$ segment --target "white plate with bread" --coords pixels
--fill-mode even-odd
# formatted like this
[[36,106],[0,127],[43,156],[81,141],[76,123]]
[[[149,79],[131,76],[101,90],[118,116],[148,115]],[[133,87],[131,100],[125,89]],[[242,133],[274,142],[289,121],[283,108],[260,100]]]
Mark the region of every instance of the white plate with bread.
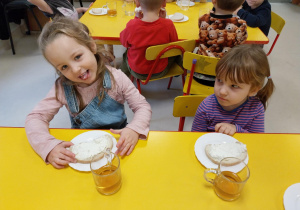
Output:
[[181,13],[173,13],[175,14],[171,15],[168,16],[170,20],[172,20],[174,22],[185,22],[189,20],[189,18]]
[[[191,1],[190,0],[189,6],[191,7],[195,5],[195,3]],[[180,6],[178,2],[175,3],[179,6]],[[186,3],[186,5],[187,5],[187,4]]]
[[107,13],[107,9],[103,8],[91,8],[93,9],[89,10],[89,13],[92,15],[106,15]]
[[81,171],[90,171],[90,164],[89,164],[93,158],[101,159],[104,155],[105,150],[111,150],[111,152],[115,152],[117,149],[116,145],[117,143],[116,139],[109,133],[108,132],[96,130],[97,131],[91,131],[85,132],[77,136],[70,141],[75,145],[73,145],[68,149],[71,151],[76,155],[75,158],[76,158],[78,162],[76,163],[71,163],[68,165],[74,169]]
[[246,147],[246,145],[240,142],[231,136],[225,134],[219,133],[208,133],[198,138],[195,144],[195,154],[200,163],[207,168],[217,168],[220,160],[226,157],[237,157],[243,160],[247,165],[249,159]]

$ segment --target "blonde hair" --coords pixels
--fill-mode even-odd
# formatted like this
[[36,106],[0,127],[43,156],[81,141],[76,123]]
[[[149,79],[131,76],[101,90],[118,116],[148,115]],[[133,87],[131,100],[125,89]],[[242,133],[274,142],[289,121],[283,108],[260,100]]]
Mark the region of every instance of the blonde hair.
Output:
[[243,83],[251,85],[251,91],[259,89],[256,96],[263,104],[266,110],[268,100],[272,94],[275,87],[271,77],[269,63],[267,57],[265,53],[260,46],[244,44],[236,46],[224,55],[217,64],[216,69],[216,77],[228,79],[236,83]]
[[234,11],[238,8],[243,4],[244,0],[216,0],[217,4],[217,5],[220,9],[230,11]]
[[[85,25],[76,20],[71,19],[66,17],[58,17],[54,18],[52,22],[48,22],[44,27],[38,39],[38,43],[41,50],[45,58],[48,59],[45,55],[45,51],[48,45],[52,43],[55,39],[63,35],[67,36],[76,40],[80,44],[85,46],[93,52],[92,48],[94,41],[90,36],[89,29]],[[107,62],[105,55],[110,54],[101,46],[97,45],[97,51],[95,55],[97,62],[97,77],[100,81],[97,89],[99,94],[99,101],[101,102],[104,96],[104,91],[102,91],[100,95],[100,89],[103,88],[103,81],[106,68],[105,64],[109,63]],[[55,83],[56,85],[56,94],[57,92],[57,84],[60,80],[61,84],[65,82],[70,85],[73,85],[76,95],[79,100],[80,104],[80,111],[82,108],[82,99],[80,95],[76,89],[74,82],[67,79],[60,71],[56,69],[56,72],[59,76]],[[114,81],[112,74],[108,71],[113,81]]]

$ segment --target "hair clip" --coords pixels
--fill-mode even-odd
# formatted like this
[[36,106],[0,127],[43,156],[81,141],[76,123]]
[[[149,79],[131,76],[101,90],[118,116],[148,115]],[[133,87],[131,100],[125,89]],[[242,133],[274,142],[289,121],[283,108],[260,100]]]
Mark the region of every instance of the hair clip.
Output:
[[271,75],[266,78],[268,79],[272,79]]

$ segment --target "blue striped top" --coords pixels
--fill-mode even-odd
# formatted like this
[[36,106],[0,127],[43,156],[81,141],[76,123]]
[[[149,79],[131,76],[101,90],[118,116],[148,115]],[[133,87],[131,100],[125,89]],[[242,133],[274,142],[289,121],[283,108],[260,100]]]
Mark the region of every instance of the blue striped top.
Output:
[[260,100],[255,97],[250,97],[241,105],[235,109],[231,111],[225,111],[222,107],[218,102],[215,94],[214,94],[207,97],[199,106],[196,113],[193,123],[192,127],[192,131],[203,132],[215,132],[215,125],[219,123],[228,123],[236,125],[237,132],[242,133],[255,133],[264,132],[264,109],[263,105]]

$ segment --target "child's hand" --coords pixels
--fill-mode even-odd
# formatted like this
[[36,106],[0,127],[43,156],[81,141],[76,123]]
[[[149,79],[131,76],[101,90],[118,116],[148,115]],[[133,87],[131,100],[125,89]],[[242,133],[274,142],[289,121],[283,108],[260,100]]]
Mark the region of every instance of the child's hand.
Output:
[[72,146],[74,144],[71,142],[62,142],[54,147],[50,152],[47,157],[48,162],[54,166],[54,167],[59,169],[63,168],[69,163],[76,163],[75,154],[65,148]]
[[221,133],[233,136],[236,132],[236,126],[232,124],[226,123],[218,123],[217,125],[216,123],[215,130],[215,131]]
[[118,130],[110,129],[111,132],[115,134],[119,134],[120,136],[119,140],[116,146],[118,148],[116,152],[116,154],[120,154],[122,156],[126,154],[127,155],[131,154],[138,140],[139,134],[129,128],[125,128]]

